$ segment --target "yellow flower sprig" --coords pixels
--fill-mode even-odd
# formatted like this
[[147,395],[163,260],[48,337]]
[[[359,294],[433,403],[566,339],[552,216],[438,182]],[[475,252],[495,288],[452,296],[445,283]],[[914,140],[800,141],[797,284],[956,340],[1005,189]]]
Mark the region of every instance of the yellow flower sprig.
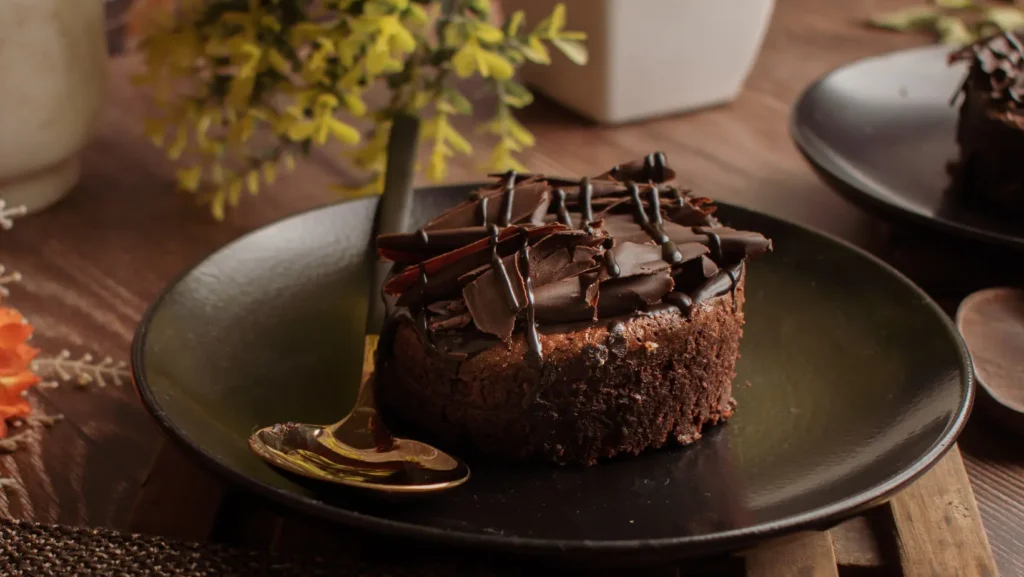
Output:
[[962,46],[1002,31],[1016,31],[1024,26],[1024,11],[1015,0],[918,0],[917,3],[873,16],[868,21],[869,26],[898,32],[919,31],[929,31],[940,43],[952,46]]
[[[334,142],[350,147],[351,162],[369,175],[362,186],[338,188],[346,195],[376,194],[382,190],[390,121],[398,114],[413,114],[424,120],[420,140],[431,149],[425,172],[432,181],[444,179],[451,156],[473,154],[470,142],[453,127],[453,116],[472,114],[472,104],[458,89],[457,80],[478,76],[491,83],[498,98],[496,115],[480,129],[496,138],[487,166],[491,170],[523,169],[515,155],[533,143],[533,136],[514,117],[513,110],[529,104],[533,95],[513,79],[515,69],[527,62],[550,64],[550,45],[578,64],[586,63],[585,34],[565,30],[565,5],[557,4],[549,17],[527,32],[522,11],[512,14],[501,28],[492,24],[490,0],[182,0],[173,12],[165,11],[150,19],[141,46],[147,68],[136,80],[152,90],[158,113],[147,120],[144,129],[150,140],[183,166],[176,172],[179,188],[196,194],[218,220],[246,194],[257,194],[263,185],[274,183],[280,169],[293,167],[297,155]],[[365,100],[367,90],[384,83],[391,93],[386,106],[371,111]]]

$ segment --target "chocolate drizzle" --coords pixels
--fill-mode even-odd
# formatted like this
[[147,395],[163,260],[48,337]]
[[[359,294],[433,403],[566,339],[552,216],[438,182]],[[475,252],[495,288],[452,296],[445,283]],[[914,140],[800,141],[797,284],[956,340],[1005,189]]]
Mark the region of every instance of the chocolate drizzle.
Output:
[[566,206],[566,192],[561,188],[557,188],[554,190],[555,202],[555,207],[557,218],[559,223],[572,228],[572,221]]
[[673,193],[677,206],[684,206],[687,200],[686,196],[683,190],[679,188],[673,188]]
[[691,313],[693,302],[692,298],[688,294],[681,292],[671,292],[662,299],[667,303],[677,307],[682,312],[687,315]]
[[479,200],[478,211],[480,226],[485,227],[488,225],[488,197],[481,197]]
[[437,352],[434,340],[433,332],[429,325],[429,319],[425,300],[426,288],[429,282],[427,275],[426,268],[422,263],[418,266],[419,272],[419,279],[420,304],[415,315],[415,327],[420,336],[422,342],[433,352]]
[[707,236],[712,261],[713,260],[717,263],[723,260],[722,238],[714,231],[710,229],[702,227],[693,227],[693,233]]
[[489,240],[491,251],[491,264],[494,270],[499,274],[504,292],[507,305],[511,311],[518,312],[521,307],[515,294],[511,279],[503,261],[498,251],[498,245],[499,229],[495,224],[489,225],[490,235]]
[[662,252],[662,259],[671,264],[679,264],[682,260],[682,256],[677,247],[665,232],[663,228],[663,222],[660,210],[660,200],[657,186],[650,186],[650,204],[652,208],[652,217],[648,217],[639,193],[639,187],[632,181],[625,183],[631,197],[634,213],[634,219],[661,248]]
[[591,225],[593,218],[592,197],[593,191],[593,187],[588,177],[583,177],[579,184],[581,200],[581,228],[590,235],[593,231]]
[[614,245],[614,239],[608,237],[603,244],[603,245],[606,250],[605,255],[605,267],[609,277],[616,278],[620,276],[621,270],[616,260],[615,253],[613,249]]
[[693,306],[695,306],[706,300],[729,293],[732,295],[734,311],[738,306],[735,291],[742,273],[743,263],[741,262],[726,268],[720,270],[716,275],[709,279],[695,291],[691,295]]
[[526,322],[526,341],[532,359],[538,363],[542,361],[542,348],[537,328],[535,298],[531,277],[529,242],[528,231],[520,227],[519,231],[522,238],[522,243],[517,256],[523,276],[525,288],[527,317]]
[[[730,280],[730,286],[729,290],[732,300],[734,312],[738,310],[738,304],[736,290],[739,280],[740,271],[733,268],[730,268],[725,271]],[[742,267],[742,264],[738,266]]]
[[665,182],[665,170],[666,160],[663,152],[658,151],[645,156],[643,168],[644,179],[655,182]]
[[662,249],[662,259],[671,264],[679,264],[682,260],[682,256],[674,242],[673,243],[663,229],[664,224],[662,218],[660,208],[660,200],[658,188],[652,185],[650,189],[650,205],[655,208],[652,210],[654,231],[658,235],[655,239],[660,245]]
[[[574,179],[510,172],[497,176],[500,187],[483,187],[474,197],[440,215],[415,233],[378,238],[380,254],[404,266],[385,284],[385,293],[398,296],[395,316],[412,318],[424,346],[445,356],[474,354],[500,341],[523,338],[531,360],[542,361],[544,331],[568,323],[586,323],[661,310],[680,310],[685,316],[696,314],[702,302],[731,292],[734,307],[738,307],[737,289],[745,260],[770,250],[771,242],[759,234],[723,227],[711,215],[714,209],[706,198],[695,198],[661,181],[675,176],[662,154],[656,153],[591,178]],[[489,212],[488,205],[500,200],[500,210]]]
[[510,170],[505,177],[505,182],[502,195],[498,224],[503,227],[508,226],[512,218],[512,210],[515,193],[515,186],[517,174],[514,170]]

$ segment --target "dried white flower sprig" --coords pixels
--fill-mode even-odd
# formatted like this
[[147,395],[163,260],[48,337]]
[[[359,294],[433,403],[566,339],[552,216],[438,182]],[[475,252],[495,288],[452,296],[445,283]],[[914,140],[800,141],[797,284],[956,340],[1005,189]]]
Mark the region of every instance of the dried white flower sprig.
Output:
[[20,273],[16,271],[7,272],[6,268],[2,265],[0,265],[0,296],[4,297],[9,296],[9,290],[7,286],[21,281],[22,277]]
[[33,371],[42,377],[67,383],[73,383],[82,388],[93,384],[102,388],[109,385],[120,386],[130,379],[130,373],[124,361],[116,361],[109,355],[96,362],[91,354],[87,353],[73,359],[71,351],[62,350],[56,356],[36,358],[32,364]]
[[10,230],[14,225],[13,218],[25,215],[28,209],[24,206],[8,207],[6,201],[0,199],[0,229],[5,230]]

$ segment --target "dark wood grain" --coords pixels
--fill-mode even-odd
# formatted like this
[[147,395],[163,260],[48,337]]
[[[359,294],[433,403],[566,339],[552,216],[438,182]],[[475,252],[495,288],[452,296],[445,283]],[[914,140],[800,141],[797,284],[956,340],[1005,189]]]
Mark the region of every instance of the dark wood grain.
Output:
[[791,575],[810,575],[816,577],[838,577],[839,573],[834,550],[828,532],[812,532],[797,534],[774,543],[770,543],[758,548],[749,554],[746,559],[746,569],[748,577],[783,577]]
[[[994,577],[996,573],[986,535],[981,526],[974,494],[964,489],[968,477],[955,446],[947,456],[938,462],[929,473],[895,496],[889,503],[893,515],[903,574],[907,577],[939,575],[969,575],[981,577]],[[942,528],[943,539],[935,539],[935,528]]]
[[[657,148],[666,152],[683,179],[703,193],[808,224],[864,246],[912,272],[912,277],[952,308],[969,288],[1017,280],[978,248],[958,242],[951,251],[925,233],[887,225],[848,204],[816,179],[787,136],[789,108],[804,86],[834,67],[866,56],[926,43],[928,38],[866,29],[859,23],[873,12],[907,4],[901,0],[779,0],[762,53],[742,95],[730,106],[618,127],[594,126],[542,97],[521,116],[539,143],[522,157],[531,170],[573,174],[588,173]],[[328,185],[354,176],[335,155],[319,154],[256,199],[247,199],[224,223],[216,224],[186,196],[173,192],[173,168],[139,133],[145,104],[127,79],[139,60],[129,55],[111,61],[107,105],[84,155],[84,175],[72,195],[45,213],[22,220],[11,233],[0,233],[0,261],[27,277],[10,298],[37,326],[36,344],[49,351],[97,352],[124,359],[134,326],[148,304],[168,281],[207,253],[251,229],[291,213],[336,200]],[[0,514],[39,520],[124,528],[161,439],[128,387],[80,389],[66,386],[32,394],[43,411],[66,414],[67,419],[52,429],[40,431],[26,452],[0,457],[0,475],[16,477],[20,484],[0,491]],[[1024,574],[1024,458],[1013,439],[975,416],[961,442],[966,464],[999,566],[1004,575]],[[453,181],[479,179],[478,159],[457,158],[448,177]],[[483,151],[489,144],[474,136],[474,144]]]

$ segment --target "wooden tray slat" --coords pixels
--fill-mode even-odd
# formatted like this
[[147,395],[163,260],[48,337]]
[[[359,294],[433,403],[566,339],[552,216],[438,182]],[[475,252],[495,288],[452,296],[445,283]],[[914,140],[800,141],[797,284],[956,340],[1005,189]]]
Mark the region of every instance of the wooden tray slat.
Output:
[[839,571],[831,539],[828,532],[815,531],[800,533],[789,538],[767,543],[747,554],[746,559],[746,571],[748,577],[786,577],[795,575],[819,577],[839,577]]
[[990,547],[958,448],[954,446],[948,455],[937,463],[930,472],[894,497],[890,503],[895,524],[903,574],[907,577],[942,575],[981,576],[996,576],[997,572]]

